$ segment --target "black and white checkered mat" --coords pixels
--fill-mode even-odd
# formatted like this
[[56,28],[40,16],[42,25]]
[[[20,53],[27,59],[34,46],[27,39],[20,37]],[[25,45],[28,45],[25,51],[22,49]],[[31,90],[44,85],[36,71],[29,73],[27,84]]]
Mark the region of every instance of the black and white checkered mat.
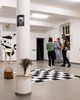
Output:
[[32,80],[31,78],[32,82],[32,83],[37,82],[42,82],[56,80],[63,80],[67,79],[80,78],[80,76],[71,74],[69,73],[56,71],[52,69],[35,69],[37,70],[33,70],[31,71],[32,75]]

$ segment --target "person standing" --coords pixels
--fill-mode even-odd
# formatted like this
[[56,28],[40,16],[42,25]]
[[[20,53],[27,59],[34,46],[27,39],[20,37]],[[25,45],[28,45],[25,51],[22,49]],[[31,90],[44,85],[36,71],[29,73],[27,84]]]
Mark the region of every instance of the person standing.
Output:
[[55,52],[56,56],[56,60],[59,64],[61,61],[62,51],[61,46],[62,48],[62,45],[60,41],[60,38],[57,38],[57,41],[55,43]]
[[55,45],[51,37],[50,37],[47,44],[46,43],[46,48],[48,52],[48,65],[51,66],[49,67],[54,66],[55,53],[54,49]]
[[62,51],[63,59],[63,65],[62,63],[61,67],[66,67],[66,63],[69,65],[67,66],[68,68],[72,66],[71,65],[68,58],[67,57],[67,51],[69,47],[69,43],[67,39],[63,33],[62,37],[63,41]]

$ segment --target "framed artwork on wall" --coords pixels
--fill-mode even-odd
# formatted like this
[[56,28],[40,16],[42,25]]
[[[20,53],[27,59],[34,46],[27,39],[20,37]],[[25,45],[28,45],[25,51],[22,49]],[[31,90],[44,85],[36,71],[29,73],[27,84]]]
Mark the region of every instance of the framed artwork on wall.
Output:
[[22,26],[24,26],[24,15],[18,15],[17,18],[17,27]]

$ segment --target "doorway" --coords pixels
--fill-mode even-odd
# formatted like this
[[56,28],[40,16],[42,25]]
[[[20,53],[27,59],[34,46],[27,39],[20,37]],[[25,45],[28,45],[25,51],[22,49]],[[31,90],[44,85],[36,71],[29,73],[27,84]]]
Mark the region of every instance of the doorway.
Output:
[[44,39],[42,38],[37,38],[36,42],[37,44],[37,60],[44,60]]

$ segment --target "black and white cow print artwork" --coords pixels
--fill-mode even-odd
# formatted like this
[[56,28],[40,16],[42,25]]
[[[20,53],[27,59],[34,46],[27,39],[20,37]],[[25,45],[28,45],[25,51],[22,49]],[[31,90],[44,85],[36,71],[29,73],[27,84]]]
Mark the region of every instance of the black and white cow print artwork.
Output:
[[[12,59],[16,60],[16,33],[14,32],[4,32],[2,36],[2,43],[1,41],[2,47],[2,51],[6,48],[11,48],[12,50]],[[7,53],[8,56],[10,56],[10,53]]]

